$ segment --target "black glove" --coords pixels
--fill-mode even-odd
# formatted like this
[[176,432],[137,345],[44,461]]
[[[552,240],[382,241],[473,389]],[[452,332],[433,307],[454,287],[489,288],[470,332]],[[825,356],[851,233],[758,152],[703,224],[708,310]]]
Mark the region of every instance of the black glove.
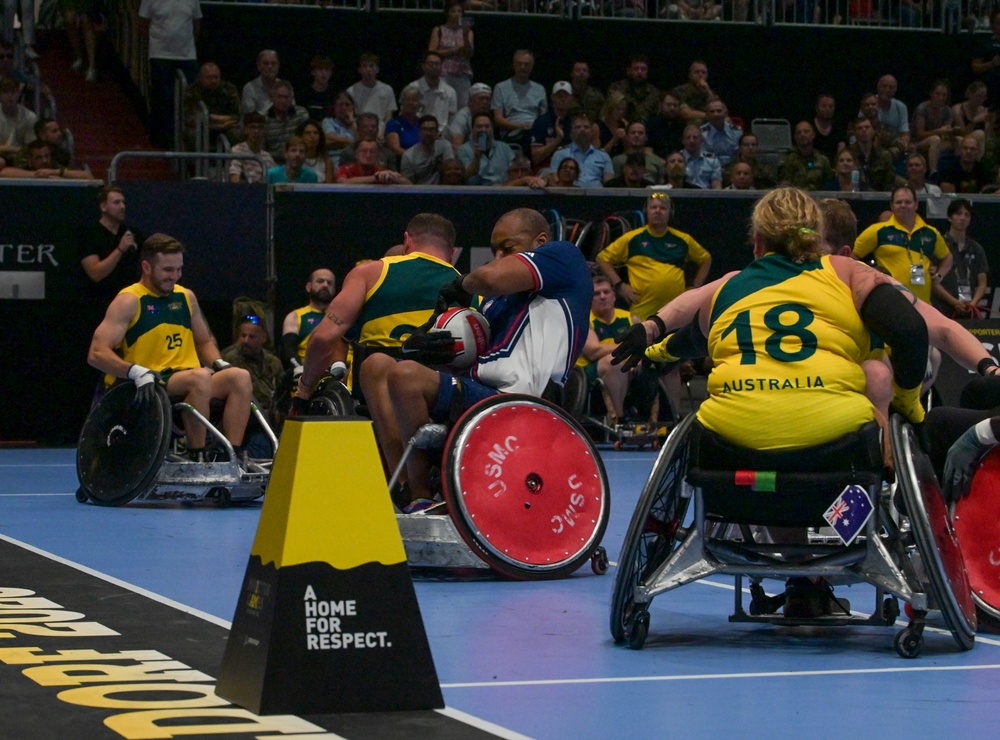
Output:
[[611,365],[623,364],[621,371],[626,372],[637,366],[645,357],[645,352],[648,345],[646,328],[640,323],[632,326],[622,334],[620,342],[612,353]]
[[458,278],[442,287],[439,292],[438,301],[438,305],[441,311],[445,310],[451,305],[456,304],[465,307],[469,307],[472,301],[473,295],[464,289],[462,282],[465,276],[459,276]]
[[949,450],[944,469],[944,492],[947,501],[955,501],[969,494],[972,479],[982,458],[992,449],[993,445],[985,444],[979,441],[975,427],[971,427],[953,445]]
[[146,406],[155,399],[156,393],[155,389],[157,384],[162,382],[161,376],[156,372],[137,364],[133,364],[129,369],[128,376],[134,383],[136,387],[136,394],[133,400],[133,406]]
[[290,408],[287,417],[291,418],[308,415],[308,408],[311,400],[301,398],[293,394]]
[[457,355],[454,346],[454,340],[449,332],[428,332],[426,325],[415,330],[402,344],[402,350],[403,358],[413,360],[429,365],[445,365],[454,360]]

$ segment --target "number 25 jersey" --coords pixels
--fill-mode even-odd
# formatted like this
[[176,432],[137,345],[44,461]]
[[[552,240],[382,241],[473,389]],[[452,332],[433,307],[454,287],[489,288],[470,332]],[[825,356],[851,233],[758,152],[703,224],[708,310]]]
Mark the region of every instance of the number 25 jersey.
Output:
[[839,278],[829,258],[798,264],[780,255],[768,253],[723,285],[713,298],[708,343],[714,367],[708,381],[709,398],[699,407],[698,418],[704,425],[734,443],[756,449],[792,449],[818,445],[856,430],[874,418],[872,405],[864,395],[866,380],[860,364],[870,350],[870,337],[854,305],[849,287]]
[[139,301],[138,310],[129,325],[120,348],[123,358],[128,362],[138,364],[156,371],[193,369],[202,366],[197,354],[191,325],[192,314],[189,290],[175,284],[172,294],[161,297],[154,294],[138,282],[121,290],[136,295]]

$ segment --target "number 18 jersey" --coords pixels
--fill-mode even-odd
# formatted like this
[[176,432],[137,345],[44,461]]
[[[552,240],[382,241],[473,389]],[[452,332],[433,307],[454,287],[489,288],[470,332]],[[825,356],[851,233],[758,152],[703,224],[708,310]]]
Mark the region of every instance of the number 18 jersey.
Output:
[[756,449],[792,449],[818,445],[856,430],[874,418],[872,405],[864,395],[866,381],[860,364],[870,350],[870,337],[854,305],[849,287],[839,278],[828,257],[799,265],[780,255],[768,253],[723,285],[713,298],[708,343],[714,367],[708,381],[709,398],[699,407],[698,418],[704,425],[736,444]]

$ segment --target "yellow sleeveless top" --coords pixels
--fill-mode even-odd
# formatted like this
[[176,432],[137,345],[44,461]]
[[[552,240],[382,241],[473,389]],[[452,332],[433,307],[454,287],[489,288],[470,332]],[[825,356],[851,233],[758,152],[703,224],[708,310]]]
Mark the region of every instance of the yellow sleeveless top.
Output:
[[708,381],[709,398],[699,407],[698,418],[704,425],[738,445],[759,449],[793,449],[818,445],[856,430],[874,418],[873,407],[864,394],[866,383],[860,363],[871,350],[871,339],[855,308],[849,287],[839,278],[828,257],[800,265],[776,254],[765,255],[723,285],[713,298],[708,343],[714,367]]

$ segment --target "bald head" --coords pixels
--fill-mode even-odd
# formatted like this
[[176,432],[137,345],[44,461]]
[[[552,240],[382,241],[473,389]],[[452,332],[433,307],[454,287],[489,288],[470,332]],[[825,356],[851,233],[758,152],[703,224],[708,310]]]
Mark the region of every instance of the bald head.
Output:
[[491,236],[491,248],[496,259],[509,255],[533,250],[550,240],[550,232],[547,220],[537,211],[527,208],[518,208],[506,213],[497,221]]

